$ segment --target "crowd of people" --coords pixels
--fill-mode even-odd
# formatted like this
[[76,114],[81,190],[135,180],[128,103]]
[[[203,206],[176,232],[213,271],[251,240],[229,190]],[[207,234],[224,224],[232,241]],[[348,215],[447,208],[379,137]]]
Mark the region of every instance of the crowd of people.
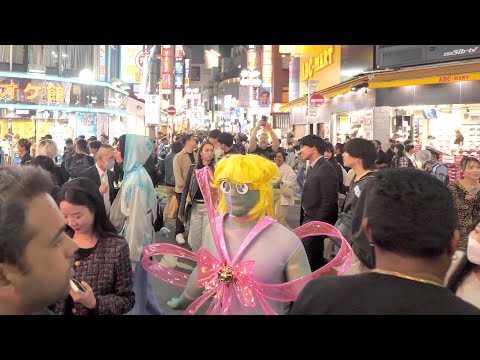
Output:
[[[299,225],[318,221],[332,225],[352,247],[352,260],[343,276],[323,276],[308,283],[291,306],[273,306],[276,313],[303,314],[480,314],[478,275],[480,271],[480,161],[465,157],[460,166],[463,177],[459,182],[449,182],[445,166],[439,163],[439,150],[426,146],[431,156],[424,162],[414,157],[423,147],[419,141],[399,143],[390,138],[388,150],[384,153],[380,141],[357,138],[334,144],[316,135],[307,135],[297,140],[292,137],[280,140],[266,119],[260,119],[249,137],[218,131],[179,134],[170,141],[162,134],[152,141],[142,135],[125,134],[109,143],[109,137],[66,139],[63,152],[48,135],[36,143],[23,137],[15,140],[21,164],[14,165],[0,153],[4,162],[0,169],[0,279],[0,314],[54,313],[64,315],[84,315],[163,314],[141,261],[144,247],[155,242],[158,221],[175,219],[175,242],[197,253],[205,249],[217,257],[207,206],[196,172],[208,167],[214,175],[213,184],[222,194],[218,209],[228,258],[254,261],[256,280],[277,284],[300,278],[322,268],[339,253],[341,243],[334,236],[310,236],[300,239],[287,224],[286,218],[295,203],[300,204]],[[166,304],[174,309],[185,309],[207,290],[197,286],[198,270],[194,269],[184,293]],[[246,251],[240,244],[268,215],[268,227]],[[246,311],[241,301],[232,303],[236,314],[259,313],[260,307]],[[164,185],[167,199],[164,208],[159,205],[155,188]],[[76,286],[70,286],[70,279],[79,281]],[[8,285],[12,290],[2,291]]]

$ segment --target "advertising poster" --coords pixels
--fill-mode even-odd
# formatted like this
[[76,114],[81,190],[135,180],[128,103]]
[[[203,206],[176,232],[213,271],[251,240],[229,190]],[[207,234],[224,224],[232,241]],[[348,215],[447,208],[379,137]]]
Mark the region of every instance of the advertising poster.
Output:
[[91,136],[97,136],[96,125],[96,114],[94,113],[77,113],[77,136],[81,135],[85,135],[86,140],[87,139]]
[[269,107],[270,105],[270,92],[268,88],[265,88],[260,91],[259,102],[259,106],[264,107]]

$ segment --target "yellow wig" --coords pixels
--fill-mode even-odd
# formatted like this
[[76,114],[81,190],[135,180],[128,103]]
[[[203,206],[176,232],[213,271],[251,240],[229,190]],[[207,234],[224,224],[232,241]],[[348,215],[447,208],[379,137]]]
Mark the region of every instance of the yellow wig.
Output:
[[[280,179],[279,169],[275,163],[260,156],[255,154],[243,155],[231,155],[219,161],[215,168],[214,179],[214,185],[217,189],[223,180],[228,181],[233,186],[237,184],[247,184],[250,190],[259,190],[259,202],[249,211],[247,216],[252,219],[265,216],[266,211],[268,215],[273,217],[273,195],[272,184]],[[218,191],[221,197],[218,207],[219,213],[222,214],[228,211],[226,206],[225,197],[222,191]]]

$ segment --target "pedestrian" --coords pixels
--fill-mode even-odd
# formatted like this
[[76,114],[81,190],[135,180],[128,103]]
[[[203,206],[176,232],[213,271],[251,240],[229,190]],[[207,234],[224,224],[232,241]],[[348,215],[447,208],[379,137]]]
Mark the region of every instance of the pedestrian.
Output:
[[63,217],[50,193],[54,185],[49,173],[41,168],[30,166],[24,167],[5,167],[0,169],[0,280],[0,315],[53,314],[45,307],[67,296],[70,289],[70,279],[73,273],[74,254],[78,247],[64,231],[65,227]]

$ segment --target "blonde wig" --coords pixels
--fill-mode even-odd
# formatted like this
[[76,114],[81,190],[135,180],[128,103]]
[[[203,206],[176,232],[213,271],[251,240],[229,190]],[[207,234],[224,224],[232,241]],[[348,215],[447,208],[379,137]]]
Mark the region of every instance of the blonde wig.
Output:
[[[248,212],[247,216],[252,219],[265,216],[265,213],[273,217],[273,195],[272,184],[280,179],[279,169],[275,163],[258,155],[252,154],[245,155],[235,154],[226,157],[219,161],[215,167],[214,180],[214,186],[219,189],[221,181],[227,181],[233,186],[239,184],[247,184],[250,190],[258,190],[259,194],[259,198],[257,204]],[[228,211],[225,199],[225,195],[220,189],[220,201],[218,207],[219,214],[222,214]]]

